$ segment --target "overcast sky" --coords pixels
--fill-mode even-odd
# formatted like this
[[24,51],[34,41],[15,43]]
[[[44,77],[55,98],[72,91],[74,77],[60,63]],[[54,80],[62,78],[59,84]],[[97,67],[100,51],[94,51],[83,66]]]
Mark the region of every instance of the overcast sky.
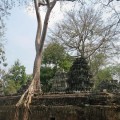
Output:
[[[7,41],[5,47],[7,61],[8,65],[7,68],[10,68],[14,63],[18,58],[23,66],[24,65],[26,68],[26,72],[29,74],[33,73],[32,72],[35,55],[35,47],[34,43],[35,39],[37,26],[35,14],[33,12],[31,13],[26,11],[26,9],[15,7],[17,8],[12,9],[11,14],[8,18],[7,22],[6,20],[7,26],[6,37]],[[58,2],[55,6],[51,15],[49,23],[49,28],[54,26],[55,23],[63,18],[63,12],[66,8],[67,10],[71,9],[73,6],[73,5],[71,2],[65,6],[61,9],[60,10],[60,5]],[[44,10],[42,13],[42,18],[44,18]]]
[[[14,63],[18,58],[23,66],[24,65],[26,68],[26,72],[29,74],[33,73],[32,72],[35,55],[35,45],[34,45],[36,33],[37,26],[36,19],[34,12],[26,12],[28,11],[24,8],[20,7],[15,7],[17,8],[12,9],[11,14],[6,22],[7,23],[6,26],[7,30],[6,33],[5,37],[6,35],[7,42],[5,46],[6,55],[8,66],[7,68],[10,68]],[[55,23],[64,18],[64,14],[63,16],[65,10],[70,10],[73,8],[78,8],[78,3],[76,7],[75,5],[74,7],[73,2],[70,2],[64,3],[64,7],[63,5],[61,9],[59,2],[58,4],[58,1],[54,8],[52,12],[48,26],[49,28],[53,28],[55,24]],[[43,20],[44,16],[44,10],[41,10],[42,14],[41,15]],[[108,12],[107,15],[109,15]]]

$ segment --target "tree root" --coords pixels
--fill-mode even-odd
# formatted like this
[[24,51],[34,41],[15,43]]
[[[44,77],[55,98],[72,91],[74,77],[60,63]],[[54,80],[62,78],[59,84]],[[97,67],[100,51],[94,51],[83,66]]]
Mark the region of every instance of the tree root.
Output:
[[34,94],[34,81],[33,79],[29,87],[23,94],[20,99],[17,103],[16,105],[17,107],[21,105],[28,106],[29,107],[30,102],[31,104],[31,99]]
[[22,117],[23,115],[22,119],[20,119],[21,120],[28,120],[29,110],[30,112],[30,107],[29,106],[32,100],[32,96],[33,97],[35,93],[35,88],[34,90],[35,85],[34,87],[35,83],[35,80],[33,79],[29,87],[23,94],[19,100],[16,105],[15,116],[14,115],[14,120],[19,120],[19,117],[19,111],[20,113],[19,109],[21,108],[23,110],[23,114]]
[[19,120],[19,108],[17,107],[16,106],[15,111],[14,120]]
[[14,120],[28,120],[29,118],[29,108],[24,106],[18,107],[16,106],[14,118]]

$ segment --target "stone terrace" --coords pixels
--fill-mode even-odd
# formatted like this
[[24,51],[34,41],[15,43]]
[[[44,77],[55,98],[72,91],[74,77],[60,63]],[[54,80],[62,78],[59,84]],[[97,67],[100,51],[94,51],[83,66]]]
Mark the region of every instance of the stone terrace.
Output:
[[[30,109],[29,120],[120,120],[120,97],[119,93],[118,95],[106,93],[101,93],[97,94],[89,93],[85,92],[87,93],[83,93],[65,94],[61,93],[57,94],[51,94],[37,95],[33,97],[32,102],[30,106]],[[15,111],[15,105],[19,99],[20,98],[20,94],[19,96],[1,96],[0,99],[0,120],[13,120],[13,118]],[[20,113],[19,120],[23,120],[22,119],[21,117],[23,113],[20,108],[19,110],[21,111]]]

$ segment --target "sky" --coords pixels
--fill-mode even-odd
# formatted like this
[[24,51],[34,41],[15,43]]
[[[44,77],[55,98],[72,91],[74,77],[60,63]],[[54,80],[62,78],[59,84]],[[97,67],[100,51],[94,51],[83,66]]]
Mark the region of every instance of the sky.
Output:
[[[14,63],[17,59],[19,59],[21,64],[25,66],[27,74],[31,74],[33,70],[33,67],[35,55],[35,39],[37,27],[36,17],[34,12],[32,12],[28,11],[29,7],[28,8],[16,7],[13,10],[12,8],[11,14],[6,21],[6,26],[7,30],[5,35],[6,41],[5,48],[7,61],[8,65],[7,68],[10,68]],[[48,27],[53,29],[55,27],[55,23],[64,18],[64,11],[70,10],[76,6],[73,6],[73,2],[65,3],[66,4],[61,7],[63,8],[61,8],[59,3],[57,1],[57,3],[53,9],[51,15],[50,20],[48,26]],[[42,20],[44,19],[44,12],[45,14],[44,8],[41,12]]]
[[[35,40],[37,25],[35,14],[34,12],[29,12],[24,8],[20,7],[14,7],[16,8],[12,9],[11,14],[6,21],[7,24],[6,25],[7,30],[5,36],[7,41],[5,45],[6,56],[8,65],[7,68],[10,68],[14,63],[18,58],[20,62],[20,63],[26,67],[26,70],[27,74],[31,74],[33,70],[32,71],[34,62],[35,54]],[[55,23],[63,18],[63,11],[71,9],[72,5],[70,1],[69,5],[65,6],[61,9],[59,3],[56,4],[52,12],[48,26],[50,28],[52,28],[55,24]],[[44,17],[44,10],[41,10],[41,14],[43,20]],[[29,9],[28,7],[27,9]]]
[[24,65],[26,68],[27,73],[32,73],[33,61],[34,61],[35,53],[34,42],[35,38],[36,26],[36,20],[28,15],[25,11],[25,10],[18,8],[16,8],[12,10],[11,14],[8,19],[7,25],[6,38],[7,41],[5,47],[6,55],[8,66],[9,67],[11,67],[18,58],[23,66]]

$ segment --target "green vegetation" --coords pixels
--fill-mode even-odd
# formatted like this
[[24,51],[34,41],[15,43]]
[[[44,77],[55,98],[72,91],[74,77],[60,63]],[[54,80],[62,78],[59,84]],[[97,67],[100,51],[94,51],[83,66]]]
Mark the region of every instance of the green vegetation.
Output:
[[65,69],[63,70],[68,71],[71,65],[72,61],[71,57],[70,56],[65,50],[64,46],[59,44],[60,43],[51,42],[51,44],[50,42],[44,50],[43,55],[43,62],[41,63],[45,64],[46,67],[48,65],[49,66],[51,65],[55,67],[56,68]]
[[41,67],[41,72],[40,77],[42,86],[42,90],[45,92],[48,92],[50,90],[51,86],[49,83],[51,78],[52,79],[53,78],[56,72],[56,69],[55,68],[47,67]]
[[95,89],[94,87],[95,90],[100,90],[100,91],[104,89],[108,90],[110,92],[115,91],[119,91],[120,89],[120,83],[118,81],[120,78],[119,74],[120,66],[118,63],[117,65],[113,66],[112,65],[108,67],[103,68],[105,69],[100,69],[96,75],[94,77],[94,81],[95,87],[94,85]]
[[68,53],[66,52],[64,47],[58,43],[52,42],[51,43],[50,42],[44,50],[43,53],[43,59],[42,66],[40,70],[41,70],[40,79],[41,79],[42,89],[44,92],[48,92],[49,91],[51,87],[50,80],[51,79],[54,77],[56,72],[60,70],[69,71],[70,67],[72,63],[72,59]]
[[25,71],[25,67],[24,66],[20,64],[19,60],[18,60],[16,61],[15,61],[14,65],[9,69],[8,73],[7,73],[3,76],[3,80],[5,85],[4,86],[4,90],[5,94],[13,94],[17,92],[17,90],[19,90],[21,86],[25,84],[27,80],[27,76]]

